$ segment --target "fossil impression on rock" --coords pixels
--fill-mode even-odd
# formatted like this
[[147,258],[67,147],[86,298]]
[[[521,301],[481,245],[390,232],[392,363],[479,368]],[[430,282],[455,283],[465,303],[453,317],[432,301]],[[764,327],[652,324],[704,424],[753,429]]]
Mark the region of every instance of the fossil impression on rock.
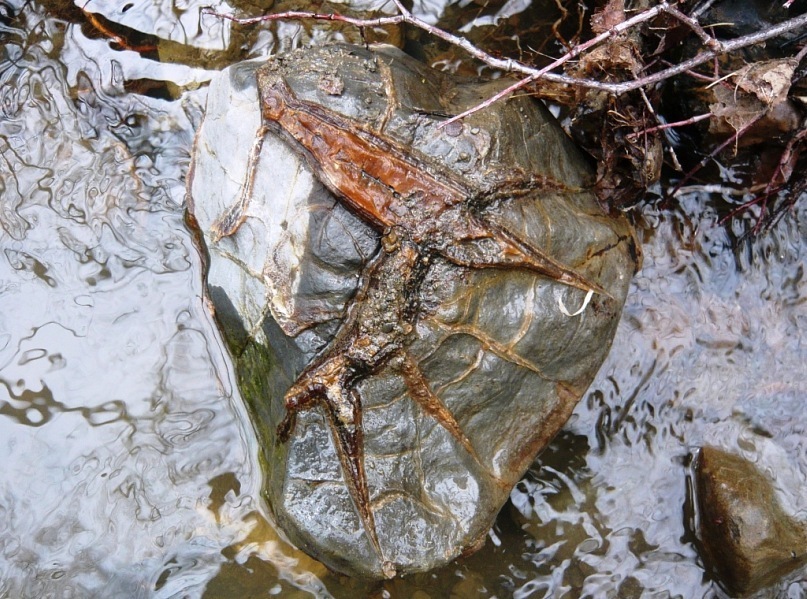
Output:
[[262,444],[268,504],[276,520],[295,544],[332,568],[353,575],[382,578],[437,567],[480,546],[496,514],[537,453],[554,437],[586,390],[607,353],[638,258],[632,230],[623,216],[605,214],[590,191],[591,170],[546,109],[528,98],[510,99],[443,128],[440,123],[501,89],[505,83],[456,78],[430,69],[394,48],[332,45],[231,67],[211,86],[206,116],[198,134],[189,184],[190,214],[208,253],[207,291],[237,366],[240,387]]

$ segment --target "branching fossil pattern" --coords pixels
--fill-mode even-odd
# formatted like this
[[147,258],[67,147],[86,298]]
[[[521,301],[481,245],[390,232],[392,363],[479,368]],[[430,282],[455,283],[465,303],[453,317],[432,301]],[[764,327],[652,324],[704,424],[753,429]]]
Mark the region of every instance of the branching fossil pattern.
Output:
[[245,218],[263,138],[272,130],[303,154],[314,172],[343,203],[382,234],[380,251],[364,270],[361,284],[334,338],[306,368],[285,395],[286,416],[278,429],[278,442],[286,442],[293,433],[298,412],[317,406],[325,412],[347,485],[365,531],[381,562],[385,564],[375,525],[365,471],[361,400],[355,389],[357,382],[395,360],[412,400],[441,425],[478,462],[475,450],[456,419],[432,390],[406,349],[418,317],[421,286],[433,261],[439,257],[462,267],[526,269],[567,285],[610,298],[604,289],[486,218],[486,211],[495,210],[498,198],[516,197],[547,187],[557,189],[559,184],[525,174],[511,175],[487,189],[477,189],[454,172],[422,157],[380,132],[315,103],[298,99],[284,78],[281,60],[273,60],[256,71],[263,119],[251,156],[250,168],[241,198],[212,227],[217,239],[235,233]]

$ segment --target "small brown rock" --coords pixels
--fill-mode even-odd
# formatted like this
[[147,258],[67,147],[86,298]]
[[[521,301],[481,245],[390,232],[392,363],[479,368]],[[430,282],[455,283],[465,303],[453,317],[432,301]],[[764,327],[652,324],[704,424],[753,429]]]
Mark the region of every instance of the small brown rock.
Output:
[[703,447],[698,457],[695,472],[697,500],[699,511],[699,532],[702,556],[706,564],[716,575],[723,586],[732,594],[744,596],[776,583],[807,563],[807,532],[805,525],[786,513],[775,496],[771,482],[751,463],[742,458],[712,447]]

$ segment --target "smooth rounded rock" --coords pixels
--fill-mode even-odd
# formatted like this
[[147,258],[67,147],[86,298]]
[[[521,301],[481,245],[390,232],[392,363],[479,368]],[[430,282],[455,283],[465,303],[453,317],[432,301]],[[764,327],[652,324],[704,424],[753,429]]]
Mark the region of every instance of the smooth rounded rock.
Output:
[[[623,216],[605,214],[589,189],[593,171],[543,106],[525,97],[500,102],[445,130],[440,123],[501,89],[507,83],[460,79],[432,70],[394,48],[333,45],[272,59],[269,66],[299,100],[321,107],[411,156],[420,169],[411,176],[447,177],[465,190],[480,218],[519,243],[537,249],[606,290],[592,295],[524,268],[478,268],[458,265],[450,243],[415,246],[424,269],[402,350],[355,383],[363,432],[363,466],[378,548],[374,546],[345,475],[332,422],[322,405],[299,411],[287,442],[276,434],[287,413],[283,396],[317,354],[326,351],[366,273],[366,266],[379,250],[381,232],[350,210],[319,181],[305,155],[288,137],[270,130],[260,148],[253,189],[233,235],[214,234],[221,217],[239,200],[260,119],[254,62],[231,67],[211,85],[206,116],[197,137],[189,183],[190,211],[208,255],[207,291],[236,363],[240,386],[262,443],[266,496],[271,511],[292,542],[333,569],[353,575],[380,578],[436,568],[481,545],[499,509],[534,458],[561,428],[607,355],[638,258],[632,228]],[[416,401],[404,364],[416,364],[427,387]],[[450,415],[441,421],[423,404],[422,394],[433,395]],[[446,418],[455,421],[460,433],[445,424]]]
[[748,595],[779,582],[797,569],[807,564],[807,526],[784,511],[775,494],[770,480],[751,463],[740,457],[712,447],[703,447],[698,455],[695,470],[700,542],[704,561],[715,573],[723,586],[733,594]]

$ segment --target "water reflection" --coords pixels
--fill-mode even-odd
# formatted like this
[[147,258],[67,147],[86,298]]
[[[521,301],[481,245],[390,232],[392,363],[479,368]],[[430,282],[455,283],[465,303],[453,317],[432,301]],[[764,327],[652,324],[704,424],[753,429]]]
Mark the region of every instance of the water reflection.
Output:
[[[780,492],[799,514],[807,511],[805,433],[807,296],[804,273],[807,221],[803,202],[763,240],[734,252],[733,243],[745,230],[718,228],[708,198],[688,195],[671,211],[645,210],[645,266],[634,282],[611,356],[567,427],[516,488],[482,551],[440,571],[379,585],[338,577],[282,541],[260,507],[258,452],[234,385],[231,368],[201,297],[200,263],[183,222],[184,178],[205,89],[170,100],[127,92],[131,80],[169,81],[180,87],[203,81],[210,74],[196,65],[166,64],[111,50],[108,41],[88,38],[75,24],[47,15],[40,4],[3,5],[0,74],[0,456],[0,596],[234,597],[247,595],[416,597],[709,596],[715,591],[697,561],[686,526],[686,463],[694,447],[711,442],[751,458],[776,473]],[[807,584],[774,590],[781,596],[807,594]]]
[[[0,595],[17,597],[68,596],[147,596],[202,590],[224,559],[220,551],[253,527],[241,517],[255,510],[251,439],[233,396],[228,367],[200,300],[199,262],[183,223],[183,177],[194,127],[180,105],[122,93],[108,56],[102,69],[58,22],[39,15],[33,7],[19,19],[33,26],[25,37],[18,31],[4,31],[6,60],[1,67],[0,174],[3,204],[0,213],[0,431],[3,473],[0,477]],[[215,481],[228,476],[238,483],[213,503]]]

